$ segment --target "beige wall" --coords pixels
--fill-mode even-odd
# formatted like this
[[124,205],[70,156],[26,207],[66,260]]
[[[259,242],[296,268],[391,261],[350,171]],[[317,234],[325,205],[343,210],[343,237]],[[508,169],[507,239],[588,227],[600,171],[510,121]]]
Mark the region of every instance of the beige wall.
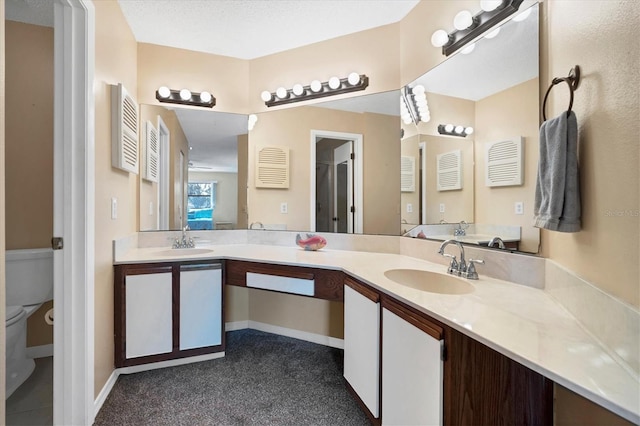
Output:
[[[138,43],[138,103],[156,105],[160,104],[155,98],[155,91],[163,85],[173,89],[187,88],[195,92],[210,91],[216,99],[215,111],[232,112],[246,114],[248,110],[249,98],[249,61],[222,56],[144,43]],[[183,108],[197,108],[195,107],[179,106]]]
[[[311,107],[300,107],[260,113],[258,122],[250,134],[248,157],[248,210],[249,223],[258,221],[264,224],[286,224],[288,230],[310,230],[310,176],[311,130],[319,130],[363,134],[364,215],[363,224],[365,232],[390,233],[399,234],[399,166],[398,162],[400,147],[397,118],[373,114],[362,114]],[[290,187],[286,189],[267,189],[255,187],[255,151],[257,145],[279,145],[290,147]],[[288,203],[288,214],[279,213],[282,201]],[[375,208],[375,203],[384,200],[385,209]]]
[[[5,217],[6,200],[5,191],[5,117],[6,112],[5,105],[5,59],[0,62],[0,235],[4,235],[0,240],[0,263],[4,265],[5,259],[5,240],[6,236]],[[5,274],[0,274],[0,317],[5,317]],[[0,331],[0,365],[5,365],[5,328]],[[5,5],[4,0],[0,0],[0,34],[5,34]],[[5,387],[0,385],[0,419],[5,419]],[[6,58],[5,43],[5,37],[0,37],[0,58]],[[0,383],[5,383],[6,369],[0,367]]]
[[244,229],[248,228],[247,203],[248,163],[248,135],[239,135],[237,144],[238,160],[238,183],[237,192],[238,196],[237,205],[237,229]]
[[213,181],[217,182],[216,189],[216,204],[213,216],[214,222],[232,222],[234,229],[236,228],[238,197],[238,173],[222,172],[189,172],[189,182],[209,182]]
[[[537,253],[539,248],[539,229],[533,227],[533,209],[539,151],[539,139],[538,116],[539,107],[538,94],[539,80],[536,78],[493,95],[476,102],[476,111],[475,151],[476,155],[475,174],[476,193],[475,200],[475,223],[520,226],[522,231],[519,249],[523,251]],[[487,187],[485,183],[485,175],[486,161],[485,144],[502,140],[509,140],[518,136],[524,137],[524,182],[522,186],[499,187]],[[514,204],[520,201],[524,202],[524,215],[515,215]]]
[[[6,228],[5,241],[6,249],[16,249],[50,247],[53,230],[53,28],[27,24],[13,21],[5,21],[7,102],[12,106],[6,110],[6,141],[5,154],[7,159],[5,177],[8,183],[6,190],[6,220],[11,225]],[[39,346],[53,343],[53,328],[44,322],[44,315],[54,304],[50,300],[27,319],[27,346]]]
[[[400,32],[398,23],[348,35],[259,58],[250,61],[249,111],[254,113],[303,105],[308,102],[297,103],[281,107],[267,108],[260,97],[260,93],[265,90],[272,92],[281,86],[289,88],[298,83],[306,85],[313,80],[328,81],[331,76],[345,77],[353,71],[369,76],[369,87],[363,92],[356,92],[356,94],[368,94],[396,90],[400,87],[400,69],[399,50]],[[341,96],[332,96],[332,100],[353,96],[348,94]]]
[[[148,119],[157,127],[157,118],[160,117],[165,124],[170,134],[169,189],[169,219],[170,229],[180,229],[181,224],[176,194],[180,186],[179,173],[179,153],[183,152],[185,156],[185,164],[188,158],[188,142],[175,112],[162,106],[142,104],[140,108],[140,133],[145,131],[145,124]],[[154,208],[154,214],[149,215],[149,202],[153,202],[156,207],[158,202],[157,184],[142,179],[141,175],[138,175],[138,183],[139,197],[138,201],[139,221],[139,230],[146,230],[155,229],[157,224],[157,212]],[[188,171],[185,165],[183,180],[186,184],[188,177]],[[140,139],[142,144],[145,139],[142,135]]]
[[6,221],[11,225],[6,228],[6,248],[12,249],[50,247],[53,230],[53,28],[20,23],[6,20],[6,91],[7,103],[12,106],[6,110],[6,179],[8,183],[6,190]]
[[[573,107],[577,117],[579,129],[579,147],[580,181],[582,192],[582,232],[572,234],[543,231],[542,236],[543,255],[557,262],[603,290],[636,307],[640,307],[640,222],[638,214],[640,207],[640,147],[638,136],[640,132],[640,104],[638,88],[640,84],[640,25],[640,4],[636,1],[620,1],[608,0],[577,2],[552,0],[543,3],[541,71],[541,96],[552,78],[566,76],[570,68],[578,64],[582,70],[583,76],[575,96]],[[547,104],[547,117],[554,117],[566,110],[568,103],[567,87],[559,86],[552,91],[553,98]]]
[[[94,1],[96,30],[95,37],[95,80],[94,84],[95,104],[95,217],[95,349],[95,394],[99,394],[114,368],[113,309],[113,273],[112,240],[126,236],[136,231],[138,212],[137,176],[111,168],[111,108],[110,85],[122,83],[134,97],[137,92],[137,44],[117,3],[113,1]],[[112,196],[118,200],[118,219],[111,220],[110,209]]]

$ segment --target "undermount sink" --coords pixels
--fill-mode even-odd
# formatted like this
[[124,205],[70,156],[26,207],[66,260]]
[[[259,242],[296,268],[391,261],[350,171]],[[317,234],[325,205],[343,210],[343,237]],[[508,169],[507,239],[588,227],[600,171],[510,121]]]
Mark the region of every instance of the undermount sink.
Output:
[[210,253],[214,251],[213,249],[197,248],[179,248],[175,249],[170,249],[159,251],[157,254],[165,256],[173,256],[194,255],[205,254]]
[[393,269],[385,272],[384,275],[389,279],[401,285],[427,292],[443,294],[466,294],[474,291],[474,287],[470,284],[462,279],[457,277],[429,271],[409,269]]

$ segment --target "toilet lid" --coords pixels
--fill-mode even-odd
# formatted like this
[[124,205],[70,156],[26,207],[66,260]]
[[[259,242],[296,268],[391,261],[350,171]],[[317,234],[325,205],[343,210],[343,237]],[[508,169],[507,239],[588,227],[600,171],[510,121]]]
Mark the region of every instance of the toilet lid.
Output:
[[8,322],[13,319],[20,315],[23,311],[24,310],[22,306],[6,306],[6,313],[5,318],[6,322]]

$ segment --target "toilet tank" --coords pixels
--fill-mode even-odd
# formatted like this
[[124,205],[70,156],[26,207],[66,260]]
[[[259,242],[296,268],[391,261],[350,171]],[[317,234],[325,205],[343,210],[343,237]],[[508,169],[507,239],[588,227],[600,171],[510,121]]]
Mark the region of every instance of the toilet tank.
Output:
[[42,303],[53,298],[53,251],[50,247],[40,249],[31,249],[7,250],[5,259],[6,283],[6,306],[19,305],[30,305]]

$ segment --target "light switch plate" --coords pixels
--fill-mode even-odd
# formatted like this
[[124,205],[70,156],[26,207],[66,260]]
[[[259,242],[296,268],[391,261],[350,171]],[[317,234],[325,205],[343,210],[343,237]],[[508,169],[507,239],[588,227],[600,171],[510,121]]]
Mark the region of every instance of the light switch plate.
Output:
[[115,197],[111,199],[111,219],[113,220],[117,219],[117,197],[116,199]]
[[514,207],[514,211],[516,215],[523,215],[524,213],[524,207],[523,202],[519,201],[521,202],[515,202]]
[[411,203],[407,203],[406,207],[407,213],[411,213],[413,212],[413,208]]
[[445,205],[444,203],[440,203],[439,206],[439,211],[440,213],[444,213],[445,211]]
[[288,212],[288,204],[286,202],[282,202],[280,206],[280,213],[285,214],[289,213]]

